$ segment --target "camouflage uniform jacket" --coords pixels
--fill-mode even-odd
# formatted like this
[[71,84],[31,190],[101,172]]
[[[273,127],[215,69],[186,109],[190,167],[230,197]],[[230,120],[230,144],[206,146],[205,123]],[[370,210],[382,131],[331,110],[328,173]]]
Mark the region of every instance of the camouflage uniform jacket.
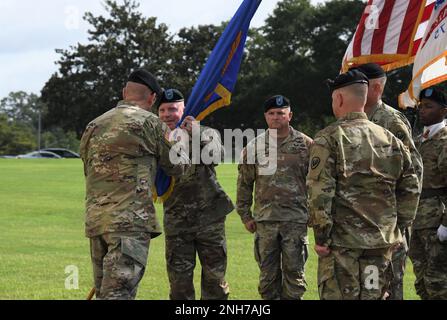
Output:
[[[198,164],[190,167],[182,177],[175,177],[175,183],[173,191],[171,195],[164,203],[164,229],[167,236],[174,236],[183,233],[189,233],[196,232],[209,225],[219,221],[234,210],[234,205],[217,180],[215,165]],[[209,128],[201,126],[201,132]],[[221,150],[223,151],[223,145]]]
[[383,101],[379,101],[378,105],[373,110],[369,116],[369,120],[378,125],[386,129],[392,133],[403,142],[406,147],[410,150],[412,161],[417,175],[420,182],[420,188],[422,188],[423,167],[422,158],[416,147],[412,137],[412,129],[410,124],[405,115],[390,106],[386,105]]
[[166,138],[169,128],[152,113],[144,110],[130,102],[122,101],[113,109],[94,120],[87,127],[81,140],[81,156],[84,163],[84,171],[86,179],[86,236],[90,238],[107,233],[118,232],[149,232],[153,238],[161,234],[161,229],[155,215],[155,210],[152,199],[152,188],[159,164],[170,175],[181,175],[187,166],[179,165],[173,166],[168,158],[171,145]]
[[[447,212],[446,208],[447,202],[447,191],[444,189],[447,188],[447,127],[444,127],[431,138],[423,142],[421,136],[417,140],[417,145],[422,157],[424,164],[424,169],[423,190],[418,211],[414,225],[414,229],[437,228],[441,224],[447,227]],[[437,195],[425,197],[423,193],[442,189],[444,188],[443,195]]]
[[310,147],[312,143],[312,139],[297,130],[290,128],[290,134],[279,146],[277,150],[277,169],[273,175],[259,175],[260,165],[256,159],[256,164],[247,164],[247,151],[250,145],[257,144],[260,140],[265,141],[267,151],[269,147],[269,143],[268,139],[269,131],[253,140],[249,144],[243,151],[243,161],[239,166],[239,173],[237,189],[237,210],[243,222],[245,223],[253,218],[251,210],[253,199],[253,190],[256,185],[255,196],[254,219],[259,222],[264,221],[274,221],[278,222],[285,221],[307,224],[308,220],[307,195],[306,188],[306,176],[308,171],[309,155]]
[[307,180],[309,199],[310,225],[314,228],[316,244],[327,246],[336,246],[355,249],[372,249],[385,248],[402,241],[401,230],[411,225],[416,213],[416,209],[420,191],[417,177],[414,170],[408,149],[389,131],[368,121],[365,113],[353,113],[347,115],[317,134],[311,152],[310,169]]

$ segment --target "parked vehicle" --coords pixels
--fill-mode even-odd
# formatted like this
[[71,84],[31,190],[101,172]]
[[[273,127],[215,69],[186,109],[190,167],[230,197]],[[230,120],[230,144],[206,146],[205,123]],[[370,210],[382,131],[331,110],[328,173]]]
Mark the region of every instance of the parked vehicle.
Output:
[[15,158],[20,159],[62,159],[62,157],[52,152],[44,151],[36,151],[23,155],[19,155]]
[[36,151],[21,155],[13,156],[10,155],[0,156],[0,158],[9,159],[40,159],[44,158],[49,159],[62,159],[60,158],[76,159],[81,158],[79,154],[70,150],[61,148],[46,148],[39,151]]
[[80,155],[77,153],[67,149],[61,148],[46,148],[41,150],[54,153],[58,155],[63,158],[80,158]]

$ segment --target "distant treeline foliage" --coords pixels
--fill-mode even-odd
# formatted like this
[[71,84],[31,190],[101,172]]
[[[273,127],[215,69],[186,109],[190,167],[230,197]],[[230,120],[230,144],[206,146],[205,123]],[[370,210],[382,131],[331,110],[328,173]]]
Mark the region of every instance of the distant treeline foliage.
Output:
[[[99,17],[87,12],[83,18],[90,24],[88,44],[75,44],[68,49],[58,49],[61,58],[57,61],[58,70],[45,85],[38,100],[44,107],[42,126],[48,131],[60,128],[65,132],[73,132],[79,138],[90,121],[115,106],[121,95],[128,73],[142,66],[158,76],[163,87],[180,89],[188,97],[210,53],[224,29],[226,22],[184,28],[173,34],[166,25],[140,11],[138,2],[134,0],[105,0],[107,15]],[[276,94],[283,94],[291,99],[294,113],[293,125],[308,134],[313,135],[332,120],[331,98],[323,81],[339,74],[343,56],[365,6],[365,0],[332,0],[316,6],[311,4],[309,0],[284,0],[279,2],[262,27],[251,29],[232,105],[216,112],[205,120],[206,124],[220,130],[228,128],[265,128],[262,104],[267,98]],[[411,74],[411,69],[405,68],[391,74],[385,97],[388,103],[395,105],[398,94],[406,90]]]

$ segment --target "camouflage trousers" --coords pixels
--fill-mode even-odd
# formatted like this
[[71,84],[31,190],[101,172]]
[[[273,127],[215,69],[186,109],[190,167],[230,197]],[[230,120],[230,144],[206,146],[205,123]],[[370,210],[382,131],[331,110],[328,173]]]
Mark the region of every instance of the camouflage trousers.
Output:
[[254,248],[255,253],[255,257],[260,269],[259,292],[263,300],[301,300],[306,290],[307,284],[305,280],[305,266],[308,256],[308,250],[307,225],[290,222],[258,222]]
[[196,264],[196,253],[198,256],[202,267],[201,280],[201,300],[227,300],[229,295],[229,288],[228,284],[225,280],[225,276],[227,265],[227,252],[225,230],[225,221],[214,223],[198,232],[166,237],[166,254],[167,268],[170,285],[170,300],[195,300],[195,290],[193,281],[194,277],[194,271]]
[[106,234],[96,237],[90,239],[91,258],[92,260],[96,294],[97,300],[134,300],[136,296],[138,286],[144,274],[147,262],[150,240],[150,234],[138,232],[124,232],[122,233],[112,233]]
[[391,258],[392,254],[391,249],[370,249],[368,250],[333,247],[329,256],[319,258],[318,269],[318,287],[321,300],[381,300],[389,286],[392,276]]
[[403,285],[407,259],[409,250],[407,242],[406,237],[404,237],[404,242],[402,246],[398,248],[395,252],[393,252],[392,258],[393,278],[390,284],[390,288],[388,291],[390,295],[388,300],[403,300],[404,298]]
[[423,229],[421,230],[414,230],[412,236],[409,255],[413,265],[414,272],[416,276],[415,288],[418,295],[424,300],[447,300],[447,242],[441,243],[437,235],[437,229]]

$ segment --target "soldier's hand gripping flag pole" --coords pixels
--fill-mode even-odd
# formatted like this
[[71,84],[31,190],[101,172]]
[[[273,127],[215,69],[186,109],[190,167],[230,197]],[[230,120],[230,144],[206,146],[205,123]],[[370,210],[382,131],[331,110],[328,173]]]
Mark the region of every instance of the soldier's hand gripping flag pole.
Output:
[[[178,126],[180,125],[187,116],[191,116],[200,121],[213,112],[223,107],[230,105],[232,95],[238,76],[250,23],[262,0],[244,0],[234,16],[229,23],[211,54],[193,89],[192,93],[187,103],[184,115]],[[162,202],[168,198],[172,192],[174,184],[174,179],[170,178],[159,168],[156,178],[154,196],[154,200],[158,199]]]

